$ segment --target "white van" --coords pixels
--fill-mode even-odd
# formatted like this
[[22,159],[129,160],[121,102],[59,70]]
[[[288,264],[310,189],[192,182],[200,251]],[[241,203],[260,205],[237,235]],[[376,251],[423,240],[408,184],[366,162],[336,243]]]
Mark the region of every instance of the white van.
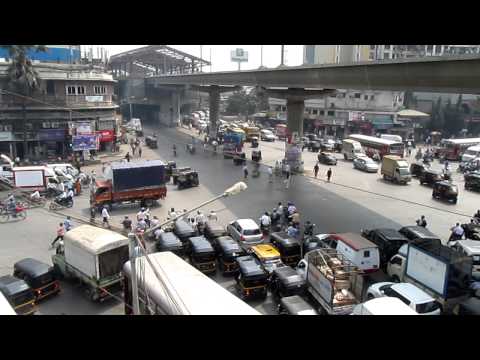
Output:
[[480,157],[480,146],[476,145],[477,146],[472,146],[467,148],[467,149],[462,156],[462,158],[461,158],[463,162],[467,162],[476,158]]
[[345,160],[352,160],[357,157],[361,155],[365,155],[360,143],[357,141],[350,139],[344,139],[342,143],[342,152]]
[[352,315],[419,315],[415,311],[399,299],[394,297],[379,297],[367,301],[363,303],[357,305],[354,309]]
[[473,263],[472,272],[476,273],[480,273],[480,241],[474,240],[460,240],[456,241],[449,242],[448,246],[466,256],[472,257]]
[[377,245],[358,234],[352,233],[344,233],[342,234],[319,234],[315,236],[318,242],[321,247],[335,249],[354,265],[364,272],[369,273],[379,270],[380,261],[379,250]]
[[394,141],[402,143],[403,141],[402,137],[398,135],[386,134],[381,134],[380,137],[382,139]]

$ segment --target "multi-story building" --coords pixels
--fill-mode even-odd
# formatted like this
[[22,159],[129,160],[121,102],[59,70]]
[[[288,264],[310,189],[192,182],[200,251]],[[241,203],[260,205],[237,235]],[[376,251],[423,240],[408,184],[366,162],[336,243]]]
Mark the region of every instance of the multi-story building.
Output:
[[[76,64],[80,63],[81,57],[81,50],[80,45],[45,45],[47,49],[45,52],[41,52],[29,51],[27,55],[32,60],[35,62],[68,63]],[[8,50],[0,47],[0,61],[4,61],[9,58]]]
[[27,97],[9,89],[7,71],[10,62],[0,62],[0,152],[15,157],[33,160],[71,155],[76,148],[74,143],[75,138],[81,134],[87,137],[95,138],[96,146],[95,150],[107,150],[111,149],[115,141],[117,127],[116,116],[117,105],[113,102],[114,82],[112,75],[105,73],[103,69],[88,65],[49,63],[35,63],[34,67],[40,77],[40,90]]

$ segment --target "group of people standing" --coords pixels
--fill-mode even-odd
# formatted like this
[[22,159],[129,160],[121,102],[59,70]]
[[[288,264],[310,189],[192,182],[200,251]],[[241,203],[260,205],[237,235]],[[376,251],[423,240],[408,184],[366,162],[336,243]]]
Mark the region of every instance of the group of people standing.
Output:
[[133,139],[135,138],[131,138],[130,141],[130,145],[132,153],[132,155],[130,155],[130,152],[127,152],[126,156],[125,154],[125,160],[130,163],[130,159],[136,155],[140,158],[142,157],[142,151],[141,142],[139,138]]
[[280,201],[277,206],[272,211],[272,213],[266,212],[260,217],[260,227],[265,237],[270,231],[275,232],[286,230],[289,236],[299,239],[300,235],[300,213],[292,201],[284,205]]

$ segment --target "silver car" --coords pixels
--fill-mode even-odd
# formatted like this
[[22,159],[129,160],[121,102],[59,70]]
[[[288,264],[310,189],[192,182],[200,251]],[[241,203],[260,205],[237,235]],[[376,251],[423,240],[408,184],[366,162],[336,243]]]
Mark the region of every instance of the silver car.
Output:
[[230,222],[226,229],[228,233],[233,239],[237,241],[242,245],[254,245],[259,244],[263,242],[262,238],[262,234],[259,227],[254,220],[250,219],[238,219],[238,220]]
[[365,157],[358,157],[354,158],[353,163],[354,168],[364,171],[369,172],[375,173],[378,172],[379,167],[377,163],[372,160],[371,158]]

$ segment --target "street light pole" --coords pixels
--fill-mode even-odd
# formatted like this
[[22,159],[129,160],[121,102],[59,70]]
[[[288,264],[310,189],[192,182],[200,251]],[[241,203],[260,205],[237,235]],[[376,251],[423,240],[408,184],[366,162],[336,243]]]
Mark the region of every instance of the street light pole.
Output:
[[261,45],[261,66],[259,67],[263,67],[263,45]]
[[136,243],[136,239],[135,234],[129,232],[128,236],[129,240],[129,249],[130,255],[132,286],[132,295],[133,315],[140,315],[139,307],[138,286],[138,280],[136,270],[136,249],[135,251]]
[[284,66],[284,45],[281,45],[281,66]]

